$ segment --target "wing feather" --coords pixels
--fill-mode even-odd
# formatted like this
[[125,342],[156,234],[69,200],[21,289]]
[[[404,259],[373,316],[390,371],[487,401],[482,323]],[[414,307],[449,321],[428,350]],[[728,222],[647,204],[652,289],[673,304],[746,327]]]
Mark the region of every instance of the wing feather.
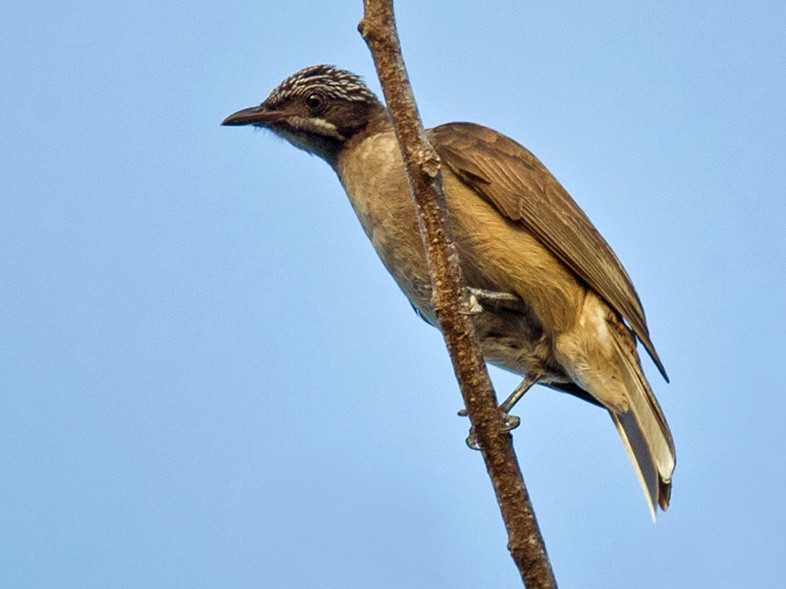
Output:
[[611,248],[576,203],[542,163],[523,146],[491,129],[471,123],[451,123],[428,130],[429,139],[445,164],[463,181],[512,220],[520,222],[562,262],[624,318],[650,355],[663,376],[668,382],[668,376],[650,338],[643,307],[630,278]]

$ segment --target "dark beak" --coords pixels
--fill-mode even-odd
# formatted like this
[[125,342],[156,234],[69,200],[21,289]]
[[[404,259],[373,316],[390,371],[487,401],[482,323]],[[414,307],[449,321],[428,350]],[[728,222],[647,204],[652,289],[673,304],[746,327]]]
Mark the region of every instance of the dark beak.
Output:
[[285,112],[277,111],[271,111],[267,110],[261,105],[235,112],[224,119],[221,125],[226,126],[238,126],[251,125],[268,126],[274,123],[280,122],[286,118]]

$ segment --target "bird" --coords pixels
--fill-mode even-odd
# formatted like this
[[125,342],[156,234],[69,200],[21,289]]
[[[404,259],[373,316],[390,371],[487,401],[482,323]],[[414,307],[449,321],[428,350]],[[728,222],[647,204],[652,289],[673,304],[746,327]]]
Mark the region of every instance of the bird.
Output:
[[[470,312],[485,360],[524,378],[500,408],[506,414],[535,383],[572,395],[608,410],[636,472],[654,520],[658,507],[665,511],[669,506],[676,453],[669,426],[641,366],[636,342],[641,343],[666,381],[670,380],[651,340],[642,304],[629,276],[610,246],[551,172],[525,147],[495,130],[473,123],[455,122],[428,129],[424,134],[440,158],[447,223],[455,243],[473,308]],[[283,80],[261,104],[235,112],[224,119],[221,125],[265,128],[298,148],[323,159],[335,171],[363,228],[381,260],[418,313],[429,324],[439,327],[431,299],[431,282],[416,214],[390,113],[358,75],[328,64],[304,68]]]

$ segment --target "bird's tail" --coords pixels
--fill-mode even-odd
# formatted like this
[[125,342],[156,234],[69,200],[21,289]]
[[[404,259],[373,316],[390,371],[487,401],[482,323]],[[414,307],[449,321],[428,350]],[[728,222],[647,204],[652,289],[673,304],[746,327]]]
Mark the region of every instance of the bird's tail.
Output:
[[676,462],[675,449],[669,428],[662,411],[641,369],[635,349],[631,350],[622,334],[616,334],[614,340],[622,361],[621,370],[628,398],[628,410],[624,412],[609,411],[635,468],[648,501],[653,520],[655,519],[657,506],[666,511],[670,501],[672,475]]

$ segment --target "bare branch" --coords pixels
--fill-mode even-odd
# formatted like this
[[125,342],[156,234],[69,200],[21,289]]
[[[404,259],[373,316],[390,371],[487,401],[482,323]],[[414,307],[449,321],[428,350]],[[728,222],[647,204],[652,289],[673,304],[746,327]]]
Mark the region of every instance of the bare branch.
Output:
[[460,311],[467,305],[463,279],[455,246],[448,232],[444,211],[439,157],[426,139],[409,82],[400,49],[391,0],[364,0],[364,17],[358,27],[372,54],[388,107],[391,113],[408,176],[432,279],[434,307],[449,351],[469,415],[490,476],[508,533],[508,548],[519,570],[526,587],[549,589],[557,586],[522,475],[513,449],[511,436],[503,428],[503,421],[470,317]]

